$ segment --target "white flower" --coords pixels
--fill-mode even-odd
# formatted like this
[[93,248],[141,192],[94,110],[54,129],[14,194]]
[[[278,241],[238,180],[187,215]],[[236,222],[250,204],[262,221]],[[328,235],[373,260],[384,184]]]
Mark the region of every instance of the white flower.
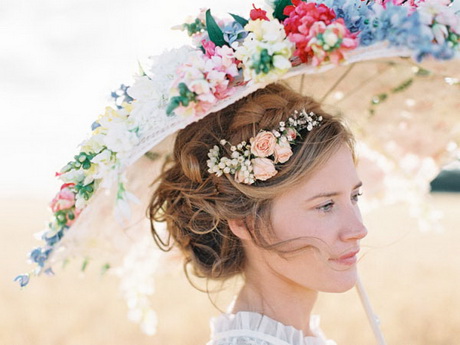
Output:
[[60,175],[59,177],[63,182],[68,183],[73,183],[77,184],[83,182],[85,178],[85,173],[83,169],[78,169],[80,170],[70,170],[70,171]]
[[140,203],[140,200],[133,194],[125,190],[123,186],[120,192],[120,189],[118,195],[116,202],[114,211],[115,217],[119,223],[123,224],[131,218],[132,213],[130,203],[132,202],[138,204]]
[[82,210],[87,206],[88,202],[88,200],[87,200],[79,194],[76,194],[76,198],[75,207],[80,210]]
[[139,140],[136,134],[128,130],[125,124],[119,124],[114,124],[108,129],[107,134],[104,138],[104,143],[107,148],[113,152],[120,153],[121,155],[125,154],[129,154],[134,146],[139,142]]
[[330,47],[332,47],[336,45],[339,39],[338,37],[333,31],[329,30],[324,33],[323,38],[324,42]]
[[153,81],[149,77],[145,76],[140,76],[135,79],[134,83],[127,91],[128,95],[132,97],[135,100],[145,101],[148,100],[157,99],[162,96],[158,93],[158,89]]
[[[258,20],[250,21],[244,28],[250,32],[241,45],[235,44],[233,46],[236,58],[242,61],[244,68],[243,73],[245,81],[266,82],[273,81],[279,78],[279,76],[287,72],[291,66],[290,59],[293,52],[294,44],[287,39],[283,25],[277,20],[274,19],[269,21],[263,20]],[[261,72],[261,54],[268,54],[272,60],[268,67],[268,72]]]
[[91,137],[80,144],[80,149],[82,152],[89,153],[98,153],[102,151],[104,147],[103,139],[104,135],[100,133],[96,129],[97,134],[93,134]]
[[446,25],[436,24],[432,26],[432,28],[434,37],[438,44],[443,44],[445,41],[445,39],[448,35],[448,31]]

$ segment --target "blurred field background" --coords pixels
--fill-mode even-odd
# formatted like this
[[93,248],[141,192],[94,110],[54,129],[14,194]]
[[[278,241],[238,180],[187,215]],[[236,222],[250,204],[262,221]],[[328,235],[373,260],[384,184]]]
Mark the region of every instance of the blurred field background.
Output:
[[[154,300],[159,319],[159,329],[154,337],[145,336],[136,324],[129,322],[126,316],[127,308],[118,291],[118,279],[110,275],[100,277],[98,267],[90,266],[84,275],[79,271],[80,263],[72,263],[63,270],[58,269],[58,276],[35,279],[22,291],[12,280],[16,274],[29,269],[25,261],[25,253],[38,243],[30,236],[47,219],[46,199],[9,198],[0,200],[1,257],[0,310],[0,345],[110,345],[145,344],[191,345],[205,344],[209,335],[208,318],[219,313],[213,306],[206,295],[191,288],[180,270],[158,277]],[[460,258],[458,254],[460,239],[458,227],[460,203],[460,194],[439,193],[432,196],[431,206],[445,213],[441,221],[444,228],[442,232],[420,232],[416,220],[410,218],[404,205],[396,205],[375,210],[365,216],[370,233],[363,246],[365,254],[360,263],[361,275],[376,312],[379,316],[388,345],[454,345],[460,343],[459,329],[460,321]],[[355,291],[339,295],[327,294],[321,295],[316,311],[322,318],[322,327],[329,337],[336,340],[339,345],[374,345],[371,332]],[[231,297],[232,291],[212,296],[223,310]]]

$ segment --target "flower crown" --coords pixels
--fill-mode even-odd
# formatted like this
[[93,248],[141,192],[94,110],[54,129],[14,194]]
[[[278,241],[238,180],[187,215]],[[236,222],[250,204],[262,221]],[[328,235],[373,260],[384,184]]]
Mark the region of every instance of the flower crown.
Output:
[[236,145],[231,145],[227,140],[223,139],[219,142],[222,146],[226,145],[230,145],[231,157],[220,157],[220,148],[216,145],[210,149],[208,155],[209,159],[207,162],[208,172],[220,176],[223,174],[230,174],[235,176],[235,181],[239,183],[252,184],[257,180],[265,181],[277,174],[276,164],[282,164],[288,161],[293,153],[290,145],[296,144],[295,139],[300,136],[299,132],[305,128],[309,133],[313,128],[320,126],[321,122],[323,118],[312,112],[308,112],[303,108],[300,112],[296,110],[286,121],[281,121],[278,128],[270,131],[262,130],[254,137],[250,137],[249,142],[244,141]]

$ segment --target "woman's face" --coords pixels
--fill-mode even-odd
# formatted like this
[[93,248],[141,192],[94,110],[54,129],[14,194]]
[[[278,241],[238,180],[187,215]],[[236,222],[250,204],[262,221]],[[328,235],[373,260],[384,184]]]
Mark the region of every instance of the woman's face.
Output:
[[[363,223],[358,205],[361,183],[358,177],[350,150],[347,146],[343,145],[323,166],[293,189],[277,197],[273,202],[271,216],[273,231],[280,241],[292,240],[278,246],[279,250],[288,250],[287,254],[281,255],[273,251],[262,251],[262,261],[268,268],[267,274],[273,274],[287,283],[317,291],[332,292],[343,292],[354,286],[357,278],[356,263],[360,240],[367,235],[367,231]],[[302,247],[306,248],[296,251],[292,251]]]

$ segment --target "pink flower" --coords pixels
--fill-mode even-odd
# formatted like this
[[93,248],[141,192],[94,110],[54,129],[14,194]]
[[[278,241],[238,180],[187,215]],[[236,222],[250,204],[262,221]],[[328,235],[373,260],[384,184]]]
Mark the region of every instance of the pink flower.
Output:
[[235,91],[234,87],[230,86],[230,82],[238,75],[237,61],[234,57],[234,51],[229,47],[216,47],[215,44],[209,41],[202,41],[203,48],[205,49],[205,53],[198,51],[192,53],[186,63],[179,67],[177,71],[178,75],[170,92],[170,98],[176,98],[180,96],[180,92],[179,85],[183,83],[190,92],[186,103],[181,100],[181,104],[173,108],[176,115],[192,115],[199,116],[205,113],[220,99],[224,99],[228,97]]
[[281,142],[275,145],[274,153],[275,163],[283,163],[287,162],[292,155],[293,153],[290,144],[286,141],[281,141]]
[[313,53],[312,60],[312,65],[317,66],[325,61],[329,61],[337,65],[344,61],[344,52],[356,48],[358,45],[357,35],[350,33],[346,27],[342,18],[341,18],[330,24],[328,26],[321,22],[315,23],[311,28],[310,33],[312,36],[307,45]]
[[266,14],[268,13],[266,11],[261,9],[262,8],[256,8],[254,4],[253,3],[253,8],[250,12],[250,16],[251,20],[258,20],[256,19],[264,20],[268,21],[269,19]]
[[202,40],[201,42],[202,46],[205,51],[205,55],[210,58],[211,57],[215,55],[216,46],[212,41],[208,40]]
[[262,131],[257,134],[256,138],[251,138],[251,152],[254,156],[259,157],[265,157],[269,156],[273,154],[276,143],[276,139],[272,132]]
[[286,132],[287,139],[291,141],[296,139],[297,135],[297,134],[296,130],[292,128],[288,128]]
[[254,176],[256,179],[264,181],[272,177],[277,174],[273,161],[267,158],[256,158],[251,160],[252,165],[254,170],[253,171]]
[[50,205],[51,208],[54,213],[62,210],[66,210],[72,208],[75,204],[75,195],[71,190],[69,187],[72,187],[76,184],[72,183],[62,184],[61,189],[51,202]]

